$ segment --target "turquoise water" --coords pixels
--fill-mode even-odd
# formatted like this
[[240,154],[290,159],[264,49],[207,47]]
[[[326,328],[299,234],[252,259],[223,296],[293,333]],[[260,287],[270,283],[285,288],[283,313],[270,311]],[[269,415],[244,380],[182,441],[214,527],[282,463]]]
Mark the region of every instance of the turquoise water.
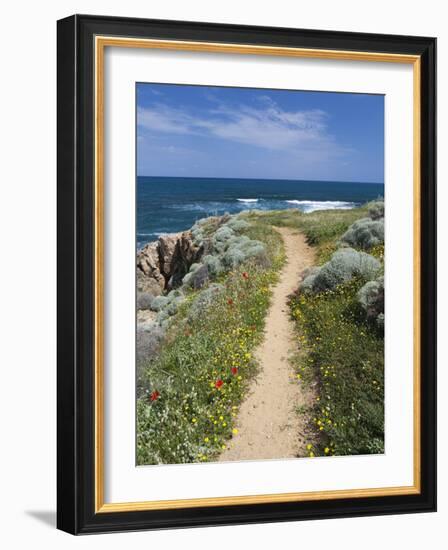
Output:
[[137,247],[139,248],[146,243],[157,239],[160,234],[177,232],[190,228],[196,220],[207,216],[228,213],[232,214],[245,210],[255,209],[268,210],[276,209],[297,208],[304,212],[310,212],[323,209],[352,208],[368,201],[384,195],[384,183],[327,182],[311,181],[244,179],[144,177],[140,175],[137,179]]

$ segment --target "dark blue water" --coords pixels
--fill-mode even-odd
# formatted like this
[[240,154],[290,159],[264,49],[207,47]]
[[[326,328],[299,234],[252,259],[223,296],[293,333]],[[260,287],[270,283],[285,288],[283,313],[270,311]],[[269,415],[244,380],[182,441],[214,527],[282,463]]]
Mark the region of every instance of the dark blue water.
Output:
[[317,210],[339,208],[352,208],[368,201],[384,195],[384,185],[373,183],[324,182],[312,181],[237,179],[200,178],[137,177],[137,244],[139,248],[146,243],[157,239],[160,234],[178,232],[190,228],[197,219],[212,215],[218,215],[227,212],[233,214],[244,210],[257,209],[263,210],[297,208],[304,212],[311,212]]

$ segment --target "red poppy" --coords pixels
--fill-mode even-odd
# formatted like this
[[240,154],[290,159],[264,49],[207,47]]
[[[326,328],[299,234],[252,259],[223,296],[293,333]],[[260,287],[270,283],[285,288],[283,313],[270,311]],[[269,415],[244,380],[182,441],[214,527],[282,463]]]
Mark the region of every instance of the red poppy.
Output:
[[222,379],[218,379],[215,384],[215,386],[217,389],[221,388],[224,383]]
[[233,305],[233,301],[230,297],[227,301],[227,302],[229,305]]
[[237,367],[233,367],[231,368],[231,372],[233,375],[237,375],[238,371],[238,368]]
[[247,272],[243,272],[242,274],[243,278],[247,280],[249,277],[248,273]]
[[150,395],[150,400],[151,402],[155,401],[160,397],[160,393],[156,390],[154,390]]

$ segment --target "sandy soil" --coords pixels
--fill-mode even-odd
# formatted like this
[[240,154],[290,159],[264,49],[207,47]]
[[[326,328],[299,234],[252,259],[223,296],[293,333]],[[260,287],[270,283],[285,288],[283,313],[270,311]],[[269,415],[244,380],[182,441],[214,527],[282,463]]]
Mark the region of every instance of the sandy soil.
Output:
[[297,341],[294,343],[294,325],[290,318],[287,303],[288,296],[297,288],[302,271],[313,264],[313,250],[306,244],[304,236],[288,228],[277,228],[284,240],[287,262],[281,273],[279,283],[274,287],[271,305],[266,318],[265,338],[255,353],[260,365],[260,372],[252,384],[248,396],[240,408],[236,424],[239,433],[233,436],[228,449],[221,454],[219,461],[233,461],[278,458],[290,458],[306,455],[306,418],[296,413],[297,407],[309,405],[313,397],[311,389],[304,389],[295,377],[294,371],[288,361],[288,355],[297,352]]

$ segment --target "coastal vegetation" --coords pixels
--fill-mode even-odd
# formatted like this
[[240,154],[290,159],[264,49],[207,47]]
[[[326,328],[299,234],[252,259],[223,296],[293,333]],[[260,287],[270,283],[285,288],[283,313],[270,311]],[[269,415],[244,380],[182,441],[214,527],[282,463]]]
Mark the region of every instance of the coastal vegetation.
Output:
[[[156,357],[140,360],[138,371],[139,395],[137,405],[137,464],[179,463],[211,460],[226,448],[228,441],[236,431],[234,423],[238,407],[257,368],[253,355],[254,350],[261,340],[266,312],[269,306],[272,285],[284,260],[283,248],[281,238],[272,228],[261,223],[236,223],[232,217],[230,227],[220,219],[213,218],[199,224],[194,238],[203,245],[206,238],[208,253],[203,258],[203,262],[188,271],[180,290],[158,297],[168,299],[160,308],[153,326],[155,331],[164,332],[163,345]],[[220,265],[219,269],[208,271],[208,282],[199,288],[192,284],[192,277],[205,265],[210,266],[212,257]],[[170,315],[166,308],[176,300],[169,297],[174,293],[183,293],[176,315]]]
[[305,385],[317,381],[318,389],[315,401],[308,412],[310,419],[310,440],[307,445],[308,456],[372,454],[384,452],[384,255],[384,202],[377,201],[362,208],[348,211],[317,212],[307,217],[289,213],[282,221],[283,213],[267,214],[273,222],[294,227],[304,232],[310,244],[316,247],[318,254],[318,265],[305,276],[297,292],[290,300],[291,314],[296,323],[298,347],[302,350],[296,361],[297,378]]
[[384,202],[376,201],[359,208],[322,211],[305,214],[295,209],[272,211],[251,211],[232,216],[218,216],[200,220],[192,227],[187,247],[183,234],[175,246],[190,253],[177,252],[182,261],[164,260],[154,267],[146,257],[138,261],[148,272],[155,273],[159,285],[158,296],[141,286],[137,296],[137,308],[145,320],[139,325],[137,340],[137,464],[200,462],[215,460],[238,431],[235,423],[240,405],[259,367],[254,353],[262,340],[265,318],[269,308],[272,291],[286,258],[282,239],[275,227],[288,227],[305,235],[307,242],[315,251],[316,265],[304,273],[289,301],[290,314],[294,323],[297,353],[294,357],[295,383],[304,388],[313,386],[313,403],[299,411],[308,419],[306,456],[312,456],[382,453],[384,446]]

